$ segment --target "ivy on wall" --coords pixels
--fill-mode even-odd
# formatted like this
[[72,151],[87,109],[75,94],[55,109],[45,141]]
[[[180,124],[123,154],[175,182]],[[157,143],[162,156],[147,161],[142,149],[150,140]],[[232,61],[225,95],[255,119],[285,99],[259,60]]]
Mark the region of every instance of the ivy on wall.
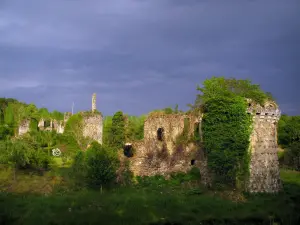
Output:
[[246,112],[247,106],[247,102],[241,97],[237,96],[232,98],[224,97],[213,98],[207,101],[205,105],[203,121],[203,140],[208,159],[208,165],[215,175],[215,181],[236,186],[240,186],[244,182],[249,170],[249,159],[248,154],[249,144],[249,140],[251,132],[251,116]]

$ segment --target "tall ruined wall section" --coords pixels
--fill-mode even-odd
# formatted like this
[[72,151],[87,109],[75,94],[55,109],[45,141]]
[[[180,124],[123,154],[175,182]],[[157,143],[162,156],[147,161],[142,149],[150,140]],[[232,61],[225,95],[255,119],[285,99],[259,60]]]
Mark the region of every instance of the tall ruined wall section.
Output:
[[273,102],[267,102],[264,107],[258,105],[253,103],[249,102],[248,112],[253,115],[253,130],[250,139],[250,150],[251,154],[250,165],[250,174],[248,186],[248,191],[253,192],[265,192],[269,193],[276,192],[280,191],[281,185],[279,171],[279,165],[277,151],[278,153],[277,134],[277,124],[280,117],[280,111],[277,105]]
[[94,113],[90,115],[83,115],[83,135],[84,137],[88,137],[102,144],[102,140],[103,124],[103,118],[101,114],[94,114]]

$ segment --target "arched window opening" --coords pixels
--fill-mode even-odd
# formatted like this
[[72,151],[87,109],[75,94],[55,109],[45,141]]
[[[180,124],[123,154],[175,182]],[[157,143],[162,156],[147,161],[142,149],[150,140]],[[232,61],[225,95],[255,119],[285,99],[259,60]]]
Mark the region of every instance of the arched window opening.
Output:
[[191,165],[195,165],[195,161],[197,160],[193,159],[191,161]]
[[125,145],[123,149],[124,151],[124,155],[127,157],[133,157],[134,154],[132,145],[128,143],[126,144]]
[[157,133],[157,138],[159,141],[163,141],[164,135],[164,129],[162,128],[158,128]]

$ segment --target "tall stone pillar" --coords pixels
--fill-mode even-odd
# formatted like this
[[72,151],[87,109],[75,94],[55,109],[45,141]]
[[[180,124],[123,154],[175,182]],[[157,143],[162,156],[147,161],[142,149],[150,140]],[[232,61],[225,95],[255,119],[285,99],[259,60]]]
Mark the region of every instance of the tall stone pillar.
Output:
[[92,97],[92,112],[95,112],[96,110],[96,93],[94,93]]

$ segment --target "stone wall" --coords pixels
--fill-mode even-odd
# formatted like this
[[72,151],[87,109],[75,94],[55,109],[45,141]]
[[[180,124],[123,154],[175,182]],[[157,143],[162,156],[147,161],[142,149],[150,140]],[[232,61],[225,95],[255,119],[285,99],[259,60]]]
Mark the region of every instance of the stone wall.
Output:
[[30,121],[31,120],[27,119],[25,120],[24,120],[20,123],[18,131],[19,136],[20,136],[28,132],[29,132],[30,126]]
[[[190,170],[193,165],[200,169],[201,179],[204,184],[211,184],[211,174],[207,166],[207,158],[201,146],[190,143],[186,146],[176,146],[176,138],[184,131],[185,121],[188,119],[189,124],[188,133],[189,138],[194,134],[195,127],[199,125],[199,132],[202,141],[202,130],[201,132],[202,115],[197,116],[177,114],[173,115],[158,113],[150,116],[145,120],[144,129],[144,140],[132,143],[132,147],[135,154],[131,157],[121,156],[122,160],[129,160],[130,170],[136,175],[140,176],[167,175],[174,172],[186,172]],[[248,100],[248,113],[253,114],[253,123],[252,125],[253,131],[250,137],[250,163],[249,168],[250,176],[246,187],[249,192],[278,192],[281,187],[279,172],[279,166],[277,153],[278,149],[277,140],[277,123],[280,117],[280,111],[274,102],[267,102],[263,107]],[[161,141],[158,137],[158,130],[163,128],[163,137]]]
[[196,122],[198,124],[199,120],[195,117],[190,115],[174,114],[169,114],[155,113],[150,116],[145,120],[144,127],[144,141],[157,140],[158,136],[159,129],[162,129],[163,135],[163,141],[166,145],[167,149],[171,154],[174,149],[176,140],[179,135],[183,133],[185,124],[185,119],[188,123],[188,134],[189,136],[193,134]]
[[[133,157],[126,157],[125,155],[121,156],[121,161],[129,160],[130,170],[137,176],[145,176],[162,175],[166,176],[171,173],[180,172],[187,172],[194,166],[199,167],[201,172],[201,176],[203,176],[203,182],[206,182],[207,173],[206,160],[204,153],[201,147],[192,143],[187,144],[186,146],[182,145],[176,145],[176,138],[183,133],[185,129],[185,123],[188,124],[188,138],[195,134],[194,133],[195,126],[199,126],[200,118],[192,115],[172,114],[162,114],[158,113],[149,116],[145,121],[144,128],[144,140],[132,143],[132,147],[134,151]],[[161,141],[158,137],[158,129],[163,128],[163,138]]]
[[103,124],[103,118],[101,114],[92,114],[90,115],[84,115],[83,118],[83,135],[84,137],[88,137],[102,144],[102,140]]
[[280,190],[281,186],[279,171],[279,165],[277,151],[278,153],[277,134],[277,123],[280,117],[280,111],[277,105],[273,102],[267,102],[264,107],[249,102],[248,112],[253,115],[253,130],[250,139],[250,149],[251,153],[250,168],[250,174],[248,186],[248,191],[253,192],[269,192],[267,193],[277,192]]

